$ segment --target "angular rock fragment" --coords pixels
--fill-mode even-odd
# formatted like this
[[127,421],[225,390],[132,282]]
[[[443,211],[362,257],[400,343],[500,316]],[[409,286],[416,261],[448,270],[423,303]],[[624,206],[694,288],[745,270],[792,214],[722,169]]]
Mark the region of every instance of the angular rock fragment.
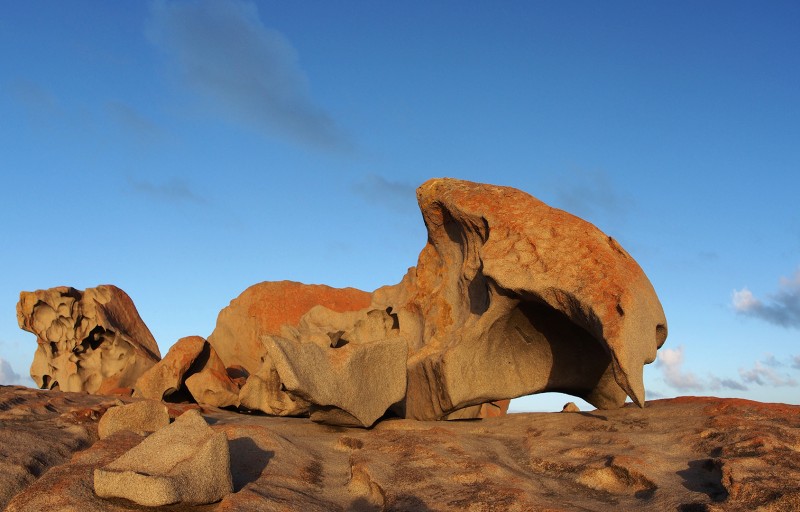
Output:
[[349,343],[337,348],[319,346],[312,343],[300,343],[274,336],[266,339],[268,350],[283,384],[288,391],[314,404],[311,415],[312,420],[324,423],[370,427],[394,404],[402,400],[405,393],[407,345],[404,339],[397,337],[366,343]]
[[238,387],[230,378],[222,362],[211,345],[200,336],[191,336],[180,339],[173,345],[162,361],[155,365],[137,380],[134,395],[157,400],[179,400],[192,399],[199,403],[221,407],[234,406],[238,405]]
[[100,419],[98,426],[98,433],[101,440],[117,432],[127,430],[142,435],[156,431],[168,425],[170,420],[166,406],[159,401],[147,400],[109,408]]
[[141,505],[154,507],[180,503],[197,505],[217,502],[233,491],[228,440],[224,432],[214,432],[197,410],[190,410],[178,417],[174,423],[152,434],[138,445],[108,465],[94,470],[94,488],[97,495],[104,498],[124,498]]
[[31,376],[38,386],[45,389],[58,389],[77,392],[106,393],[123,388],[132,388],[138,377],[161,359],[159,349],[152,335],[140,317],[132,301],[124,291],[112,285],[102,285],[82,292],[70,287],[60,287],[21,293],[17,308],[17,316],[19,327],[36,335],[38,345],[31,368]]

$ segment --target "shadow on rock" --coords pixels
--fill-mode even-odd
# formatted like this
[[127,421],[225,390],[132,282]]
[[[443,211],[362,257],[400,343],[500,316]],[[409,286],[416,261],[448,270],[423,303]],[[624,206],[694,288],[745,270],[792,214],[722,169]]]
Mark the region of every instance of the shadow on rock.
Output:
[[249,483],[256,481],[258,479],[270,460],[274,455],[274,451],[268,451],[261,449],[250,437],[242,437],[233,440],[229,440],[229,444],[231,463],[231,470],[234,488],[234,492],[238,492]]
[[686,489],[696,492],[701,492],[707,495],[715,502],[719,502],[724,500],[728,497],[728,493],[721,483],[722,475],[720,465],[712,459],[700,459],[687,462],[689,468],[676,472],[683,480],[682,484]]

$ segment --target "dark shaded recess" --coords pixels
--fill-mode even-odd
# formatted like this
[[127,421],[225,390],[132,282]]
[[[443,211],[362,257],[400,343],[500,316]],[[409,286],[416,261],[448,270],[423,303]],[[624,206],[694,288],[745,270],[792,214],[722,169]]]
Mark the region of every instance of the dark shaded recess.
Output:
[[350,503],[347,509],[348,511],[355,512],[380,512],[384,510],[383,506],[374,504],[369,502],[366,498],[359,498]]
[[230,456],[231,462],[231,471],[233,479],[234,492],[240,491],[245,485],[258,480],[269,461],[275,455],[275,451],[268,451],[261,449],[250,437],[241,437],[229,441]]
[[469,302],[470,312],[473,314],[480,315],[484,313],[489,309],[490,301],[489,285],[488,280],[483,273],[483,263],[481,262],[479,271],[469,284],[467,289]]
[[[688,462],[688,468],[675,473],[683,479],[682,485],[687,489],[694,492],[700,492],[709,496],[713,502],[717,502],[724,501],[728,496],[728,492],[722,484],[722,474],[720,462],[713,459],[701,459]],[[689,503],[687,506],[694,505]]]
[[399,329],[399,319],[397,314],[392,312],[393,308],[390,306],[388,306],[385,311],[392,318],[393,322],[391,329],[395,330]]
[[708,512],[708,506],[705,504],[697,502],[689,503],[679,505],[677,509],[680,512]]
[[[599,341],[585,329],[577,325],[565,314],[535,297],[524,297],[508,318],[508,328],[516,330],[528,343],[546,343],[553,356],[553,365],[545,387],[545,391],[555,391],[585,398],[598,386],[601,378],[611,363],[610,353],[604,343]],[[574,305],[578,314],[583,315],[582,309]]]
[[192,375],[202,370],[207,364],[210,357],[211,345],[207,342],[205,342],[201,351],[197,358],[196,358],[182,377],[178,389],[164,394],[163,400],[167,402],[176,403],[189,402],[196,403],[196,401],[189,391],[185,386],[185,380]]
[[416,496],[408,494],[398,494],[400,495],[388,496],[383,510],[389,512],[433,512],[434,509],[432,509],[420,498]]

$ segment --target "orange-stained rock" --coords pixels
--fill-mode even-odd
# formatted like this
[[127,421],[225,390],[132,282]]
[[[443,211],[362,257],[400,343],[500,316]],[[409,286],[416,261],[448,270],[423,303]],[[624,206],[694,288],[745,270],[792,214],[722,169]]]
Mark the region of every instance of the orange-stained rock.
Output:
[[137,381],[134,396],[157,400],[194,400],[198,403],[220,407],[234,406],[238,405],[238,387],[230,378],[221,360],[207,341],[199,336],[189,336],[178,340],[170,349],[164,359],[154,366]]
[[310,285],[289,281],[263,282],[249,287],[220,312],[215,328],[208,340],[227,368],[238,364],[243,367],[251,374],[258,372],[265,359],[266,352],[260,338],[264,335],[280,335],[282,326],[286,325],[293,326],[297,325],[303,315],[315,306],[319,305],[337,312],[355,311],[368,307],[370,303],[370,293],[351,288],[338,289],[323,285]]
[[180,339],[171,347],[165,357],[138,379],[135,387],[134,396],[157,400],[167,399],[183,388],[184,382],[191,367],[200,356],[207,343],[201,336],[189,336]]
[[102,285],[82,292],[70,287],[59,287],[31,292],[21,292],[17,308],[17,317],[20,328],[36,334],[38,345],[31,368],[31,376],[39,387],[47,389],[59,388],[64,391],[85,391],[91,393],[110,393],[119,389],[133,387],[138,377],[160,360],[160,352],[155,340],[139,315],[131,299],[123,290],[111,285]]
[[417,263],[399,284],[374,291],[372,307],[391,310],[397,317],[401,334],[410,344],[405,417],[438,420],[458,411],[461,418],[469,406],[551,390],[574,394],[601,408],[621,407],[628,395],[638,404],[644,404],[643,365],[653,361],[667,334],[666,320],[660,303],[645,273],[617,242],[591,224],[561,210],[552,208],[520,190],[451,179],[432,179],[420,186],[416,193],[428,232],[428,242],[421,252]]

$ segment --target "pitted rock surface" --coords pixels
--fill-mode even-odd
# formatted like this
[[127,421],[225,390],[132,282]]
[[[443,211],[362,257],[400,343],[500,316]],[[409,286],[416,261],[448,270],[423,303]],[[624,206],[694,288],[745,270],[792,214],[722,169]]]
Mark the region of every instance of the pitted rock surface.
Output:
[[68,287],[59,287],[31,292],[21,292],[17,308],[19,327],[36,335],[38,343],[30,373],[39,388],[76,392],[103,393],[133,388],[137,379],[160,359],[160,351],[151,333],[140,317],[130,297],[123,290],[111,285],[103,285],[81,291]]

